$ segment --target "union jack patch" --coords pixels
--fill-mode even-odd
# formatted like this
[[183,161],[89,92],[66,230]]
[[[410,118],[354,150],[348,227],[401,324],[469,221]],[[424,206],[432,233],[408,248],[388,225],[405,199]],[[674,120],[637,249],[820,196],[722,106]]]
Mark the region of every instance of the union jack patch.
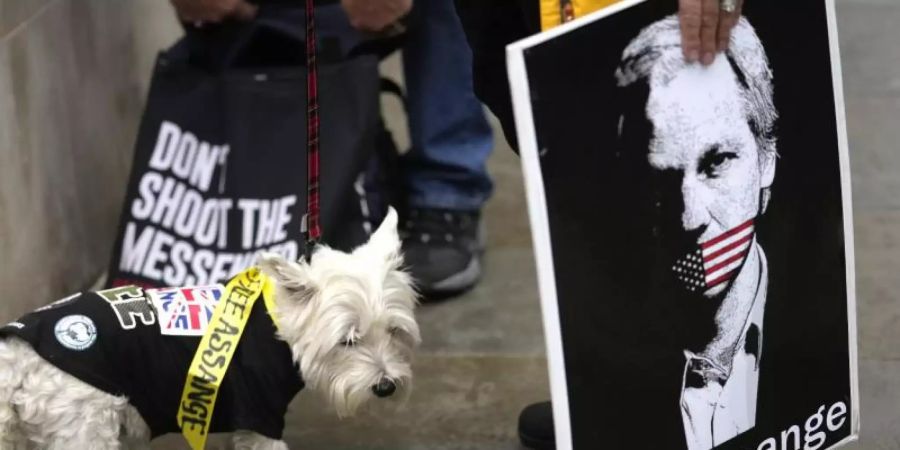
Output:
[[214,311],[225,289],[222,285],[213,285],[213,286],[155,289],[147,291],[158,316],[161,334],[177,336],[203,336],[212,317]]

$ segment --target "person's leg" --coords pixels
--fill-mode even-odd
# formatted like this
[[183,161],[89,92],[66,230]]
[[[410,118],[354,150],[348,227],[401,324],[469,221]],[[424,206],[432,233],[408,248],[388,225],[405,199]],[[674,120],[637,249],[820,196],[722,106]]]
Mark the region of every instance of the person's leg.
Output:
[[486,169],[486,163],[493,146],[492,132],[472,86],[472,57],[452,0],[429,0],[415,3],[412,23],[403,53],[411,143],[411,149],[402,159],[408,204],[413,207],[473,211],[480,209],[492,192],[492,184]]
[[493,113],[502,125],[505,137],[513,150],[517,152],[517,146],[511,96],[506,64],[506,45],[524,38],[539,31],[537,6],[538,0],[456,0],[456,8],[473,55],[472,75],[475,94]]
[[473,286],[480,277],[480,254],[483,244],[480,228],[480,210],[494,188],[485,166],[493,146],[493,136],[480,102],[476,99],[472,86],[472,57],[452,0],[430,0],[416,2],[406,44],[403,51],[404,69],[408,98],[407,103],[411,141],[411,150],[402,157],[401,165],[408,213],[404,221],[405,228],[404,253],[412,274],[426,297],[438,297],[456,294]]
[[[507,44],[538,31],[537,0],[456,0],[457,9],[474,55],[474,79],[476,94],[494,112],[503,126],[507,139],[512,147],[516,148],[511,99],[506,70],[505,48]],[[536,450],[551,450],[555,448],[555,437],[551,402],[543,402],[528,406],[519,414],[518,433],[523,446]]]

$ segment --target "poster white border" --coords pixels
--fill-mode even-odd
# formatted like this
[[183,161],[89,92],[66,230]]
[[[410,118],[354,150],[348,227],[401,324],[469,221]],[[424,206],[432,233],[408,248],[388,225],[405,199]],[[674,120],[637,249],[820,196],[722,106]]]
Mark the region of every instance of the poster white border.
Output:
[[[572,450],[572,441],[567,384],[552,247],[545,192],[533,115],[529,83],[524,54],[530,48],[646,1],[642,0],[625,0],[578,19],[516,42],[507,46],[507,65],[520,154],[524,177],[539,287],[552,400],[556,447],[560,450]],[[830,448],[837,448],[857,440],[860,426],[860,413],[858,371],[858,349],[854,236],[849,151],[838,33],[834,0],[824,0],[826,6],[839,151],[840,173],[843,211],[849,342],[851,407],[852,414],[850,435]]]
[[826,8],[832,69],[832,76],[839,149],[841,185],[844,227],[845,261],[848,310],[848,320],[851,397],[851,426],[850,435],[831,448],[836,448],[858,440],[860,427],[860,411],[858,361],[858,343],[855,256],[852,197],[851,169],[849,155],[849,143],[846,124],[846,114],[843,81],[835,3],[834,0],[825,0]]

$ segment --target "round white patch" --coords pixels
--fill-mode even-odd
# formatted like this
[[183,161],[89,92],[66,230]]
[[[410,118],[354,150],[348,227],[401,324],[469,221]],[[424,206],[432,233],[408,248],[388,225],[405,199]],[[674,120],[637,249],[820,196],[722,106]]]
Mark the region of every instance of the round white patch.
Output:
[[92,346],[97,338],[97,330],[93,320],[86,316],[82,315],[70,315],[61,319],[56,323],[54,331],[57,339],[63,346],[70,349],[79,351],[84,350]]

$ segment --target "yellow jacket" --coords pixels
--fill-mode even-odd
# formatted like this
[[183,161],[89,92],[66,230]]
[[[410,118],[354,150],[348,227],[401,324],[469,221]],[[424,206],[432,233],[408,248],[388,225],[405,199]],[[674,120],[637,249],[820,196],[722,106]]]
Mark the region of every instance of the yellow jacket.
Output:
[[540,7],[541,29],[546,30],[565,22],[584,15],[615,3],[620,0],[540,0]]

